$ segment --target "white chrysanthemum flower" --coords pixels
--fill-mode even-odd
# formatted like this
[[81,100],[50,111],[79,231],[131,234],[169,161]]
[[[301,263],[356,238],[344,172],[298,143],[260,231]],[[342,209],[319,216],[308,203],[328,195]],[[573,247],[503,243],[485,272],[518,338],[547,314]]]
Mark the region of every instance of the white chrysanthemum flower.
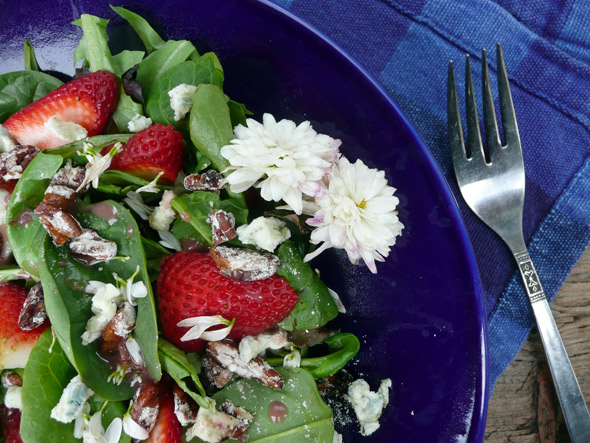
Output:
[[318,134],[312,127],[309,120],[297,125],[292,121],[285,119],[277,122],[271,114],[264,114],[262,124],[252,119],[247,119],[247,126],[239,125],[234,129],[235,138],[230,144],[221,148],[221,155],[228,160],[234,171],[226,178],[233,192],[242,192],[253,186],[260,188],[262,197],[268,201],[277,201],[284,200],[296,214],[301,214],[303,205],[302,194],[314,197],[321,194],[324,190],[322,179],[329,171],[338,156],[338,149],[341,142],[323,134]]
[[389,252],[390,246],[394,245],[404,226],[399,220],[395,210],[399,202],[398,198],[393,195],[395,189],[388,185],[383,171],[369,168],[359,159],[353,165],[345,158],[341,158],[330,174],[328,188],[326,194],[315,199],[318,209],[307,223],[315,228],[312,233],[310,241],[314,244],[321,244],[315,251],[304,258],[307,262],[329,247],[345,249],[351,262],[356,265],[361,257],[372,272],[376,274],[375,260],[382,262]]

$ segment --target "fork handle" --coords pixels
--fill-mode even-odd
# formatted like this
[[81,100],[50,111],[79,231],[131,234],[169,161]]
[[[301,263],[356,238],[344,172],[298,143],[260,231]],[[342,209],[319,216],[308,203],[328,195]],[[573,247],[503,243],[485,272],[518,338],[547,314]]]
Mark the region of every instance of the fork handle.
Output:
[[538,329],[544,348],[561,407],[572,443],[585,443],[590,442],[590,416],[580,388],[546,298],[541,284],[532,261],[527,251],[514,254],[535,316]]

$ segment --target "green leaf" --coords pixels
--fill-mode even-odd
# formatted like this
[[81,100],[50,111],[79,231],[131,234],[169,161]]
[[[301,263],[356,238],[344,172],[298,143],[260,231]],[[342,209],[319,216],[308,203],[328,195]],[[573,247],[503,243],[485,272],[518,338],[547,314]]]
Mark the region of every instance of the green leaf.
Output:
[[81,337],[91,313],[91,295],[84,292],[84,288],[89,280],[115,283],[112,274],[116,273],[123,279],[129,278],[139,265],[140,272],[135,281],[142,280],[148,289],[148,296],[137,300],[137,315],[136,326],[133,333],[142,350],[148,370],[154,379],[159,380],[161,376],[161,369],[158,356],[157,344],[158,334],[154,301],[146,265],[139,229],[132,215],[121,205],[112,201],[98,203],[102,205],[113,205],[117,214],[115,222],[100,217],[91,212],[96,206],[91,205],[81,209],[78,214],[79,224],[92,228],[103,238],[115,241],[118,247],[118,256],[131,257],[125,261],[115,259],[92,266],[86,266],[73,258],[67,245],[59,247],[47,244],[45,250],[45,260],[41,268],[41,277],[44,289],[47,312],[62,346],[84,381],[96,394],[107,400],[124,400],[131,397],[132,391],[126,383],[118,386],[106,381],[108,375],[114,371],[97,354],[97,342],[92,343],[86,346],[82,345]]
[[58,403],[64,389],[76,373],[58,342],[54,343],[50,353],[52,341],[51,329],[46,329],[33,348],[24,372],[22,391],[22,411],[20,433],[24,442],[31,443],[45,443],[50,435],[52,441],[69,442],[80,442],[73,437],[74,423],[65,424],[52,419],[50,415],[52,408]]
[[244,104],[234,101],[230,99],[227,103],[230,113],[231,122],[233,127],[234,127],[240,124],[244,126],[247,124],[246,119],[246,115],[252,115],[253,113],[246,108]]
[[38,204],[43,200],[45,191],[51,178],[61,166],[63,160],[61,156],[47,155],[40,152],[31,162],[19,180],[9,202],[6,215],[8,239],[12,246],[14,256],[20,267],[35,277],[39,278],[39,266],[43,252],[42,246],[47,235],[46,231],[39,221],[38,216],[33,213]]
[[150,54],[139,64],[137,72],[137,80],[142,86],[144,95],[149,97],[150,89],[151,85],[162,75],[169,69],[187,60],[196,50],[194,46],[191,42],[184,40],[177,41],[169,40],[164,43],[160,48]]
[[163,45],[164,41],[145,19],[137,14],[122,7],[118,6],[110,6],[113,10],[128,22],[138,35],[142,41],[148,53],[151,53]]
[[281,245],[278,250],[278,255],[280,259],[280,265],[276,274],[286,279],[299,297],[297,304],[291,314],[278,325],[282,328],[289,331],[293,330],[314,329],[321,327],[338,315],[338,310],[326,286],[308,263],[303,262],[301,254],[292,242],[288,240]]
[[24,48],[25,70],[35,71],[39,71],[38,63],[35,56],[33,47],[29,39],[25,39]]
[[[328,354],[323,356],[310,358],[302,358],[301,363],[301,367],[309,371],[314,378],[322,378],[334,374],[343,368],[351,359],[355,357],[360,348],[360,343],[357,337],[351,333],[340,333],[327,338],[323,341],[328,347]],[[283,365],[283,358],[267,358],[267,362],[272,365]]]
[[[209,404],[205,399],[206,394],[198,376],[198,372],[196,368],[191,362],[185,353],[164,339],[160,338],[158,344],[160,360],[162,363],[163,370],[169,374],[179,386],[201,406],[207,408]],[[187,378],[190,378],[199,393],[194,392],[187,384]]]
[[47,94],[63,84],[60,80],[48,74],[31,70],[6,73],[0,75],[0,122],[2,123],[14,113]]
[[24,272],[19,266],[13,265],[4,265],[0,267],[0,284],[8,281],[17,280],[21,280],[25,278]]
[[123,144],[127,142],[132,135],[130,134],[109,134],[105,135],[99,135],[90,137],[51,149],[44,150],[44,154],[58,155],[67,158],[75,158],[76,162],[84,164],[87,162],[86,157],[78,155],[78,152],[82,152],[84,143],[89,143],[94,147],[96,151],[100,151],[105,147],[113,144],[119,142]]
[[145,55],[145,51],[136,51],[124,50],[119,53],[112,56],[115,67],[115,74],[120,77],[126,72],[134,66],[141,62]]
[[[284,386],[282,390],[276,390],[266,386],[257,381],[240,379],[230,384],[212,396],[218,405],[229,399],[237,406],[243,407],[255,417],[248,429],[248,443],[255,443],[263,442],[300,443],[305,441],[316,442],[332,442],[334,431],[332,420],[332,411],[323,401],[319,394],[313,377],[305,370],[298,368],[276,368],[284,380]],[[283,421],[276,423],[272,422],[268,414],[270,404],[275,401],[284,404],[288,411]]]
[[230,143],[233,138],[233,132],[230,112],[223,91],[218,86],[210,84],[200,84],[193,97],[193,104],[190,115],[190,134],[192,142],[199,151],[210,159],[217,170],[222,171],[229,166],[228,161],[220,155],[220,149],[224,146]]
[[142,105],[133,101],[130,96],[125,93],[122,86],[120,86],[119,97],[119,101],[112,117],[112,118],[120,132],[128,132],[128,123],[136,114],[143,115]]
[[73,24],[82,27],[83,35],[78,46],[75,50],[74,55],[74,64],[76,64],[81,60],[85,60],[92,71],[105,70],[115,74],[116,70],[114,61],[107,43],[108,39],[106,31],[108,20],[95,16],[87,14],[82,14],[79,19],[73,22]]
[[178,121],[174,120],[174,112],[170,105],[169,91],[180,84],[197,85],[203,83],[214,84],[222,88],[224,77],[223,70],[215,54],[210,52],[198,58],[196,62],[188,61],[179,64],[169,69],[153,83],[147,101],[146,110],[155,123],[170,124],[183,128],[188,125],[185,119]]
[[[248,211],[242,200],[233,198],[221,199],[218,193],[206,191],[196,191],[189,194],[185,194],[173,200],[171,204],[173,209],[180,214],[186,214],[183,218],[190,221],[184,223],[189,224],[194,229],[193,236],[199,241],[209,245],[213,245],[211,229],[211,225],[206,221],[212,209],[221,209],[234,215],[236,221],[236,225],[245,224],[247,220]],[[190,230],[185,230],[184,235],[178,238],[181,240],[190,235]]]

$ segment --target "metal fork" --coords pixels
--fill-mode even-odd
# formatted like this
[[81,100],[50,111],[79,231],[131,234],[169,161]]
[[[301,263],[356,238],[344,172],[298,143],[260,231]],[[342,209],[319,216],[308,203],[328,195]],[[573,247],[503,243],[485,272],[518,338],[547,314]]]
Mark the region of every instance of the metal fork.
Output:
[[465,148],[452,60],[449,65],[448,78],[448,125],[453,164],[459,187],[466,202],[473,212],[505,241],[515,258],[532,307],[558,396],[572,442],[590,443],[590,416],[572,367],[561,339],[536,271],[527,250],[522,231],[522,226],[525,180],[524,165],[518,128],[501,46],[497,44],[497,70],[500,108],[506,144],[502,144],[499,136],[485,48],[482,52],[482,80],[485,135],[489,156],[487,160],[480,132],[469,55],[466,60],[466,102],[469,156]]

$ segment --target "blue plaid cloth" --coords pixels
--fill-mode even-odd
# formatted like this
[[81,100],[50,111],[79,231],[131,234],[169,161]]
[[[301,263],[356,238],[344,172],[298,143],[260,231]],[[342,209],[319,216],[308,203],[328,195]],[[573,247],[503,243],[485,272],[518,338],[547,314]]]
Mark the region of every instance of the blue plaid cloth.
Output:
[[[409,117],[438,162],[455,195],[459,196],[452,170],[448,141],[446,109],[447,67],[449,59],[454,59],[458,83],[460,103],[464,103],[463,67],[466,53],[471,53],[476,91],[481,89],[481,47],[487,47],[491,68],[495,67],[495,43],[500,42],[503,48],[519,125],[527,177],[524,222],[524,235],[549,300],[553,298],[590,240],[590,37],[590,2],[586,0],[339,0],[272,0],[310,23],[338,44],[380,81]],[[473,245],[483,284],[490,339],[490,373],[492,385],[518,352],[534,323],[519,275],[508,248],[458,199]],[[491,79],[497,94],[496,79]]]

